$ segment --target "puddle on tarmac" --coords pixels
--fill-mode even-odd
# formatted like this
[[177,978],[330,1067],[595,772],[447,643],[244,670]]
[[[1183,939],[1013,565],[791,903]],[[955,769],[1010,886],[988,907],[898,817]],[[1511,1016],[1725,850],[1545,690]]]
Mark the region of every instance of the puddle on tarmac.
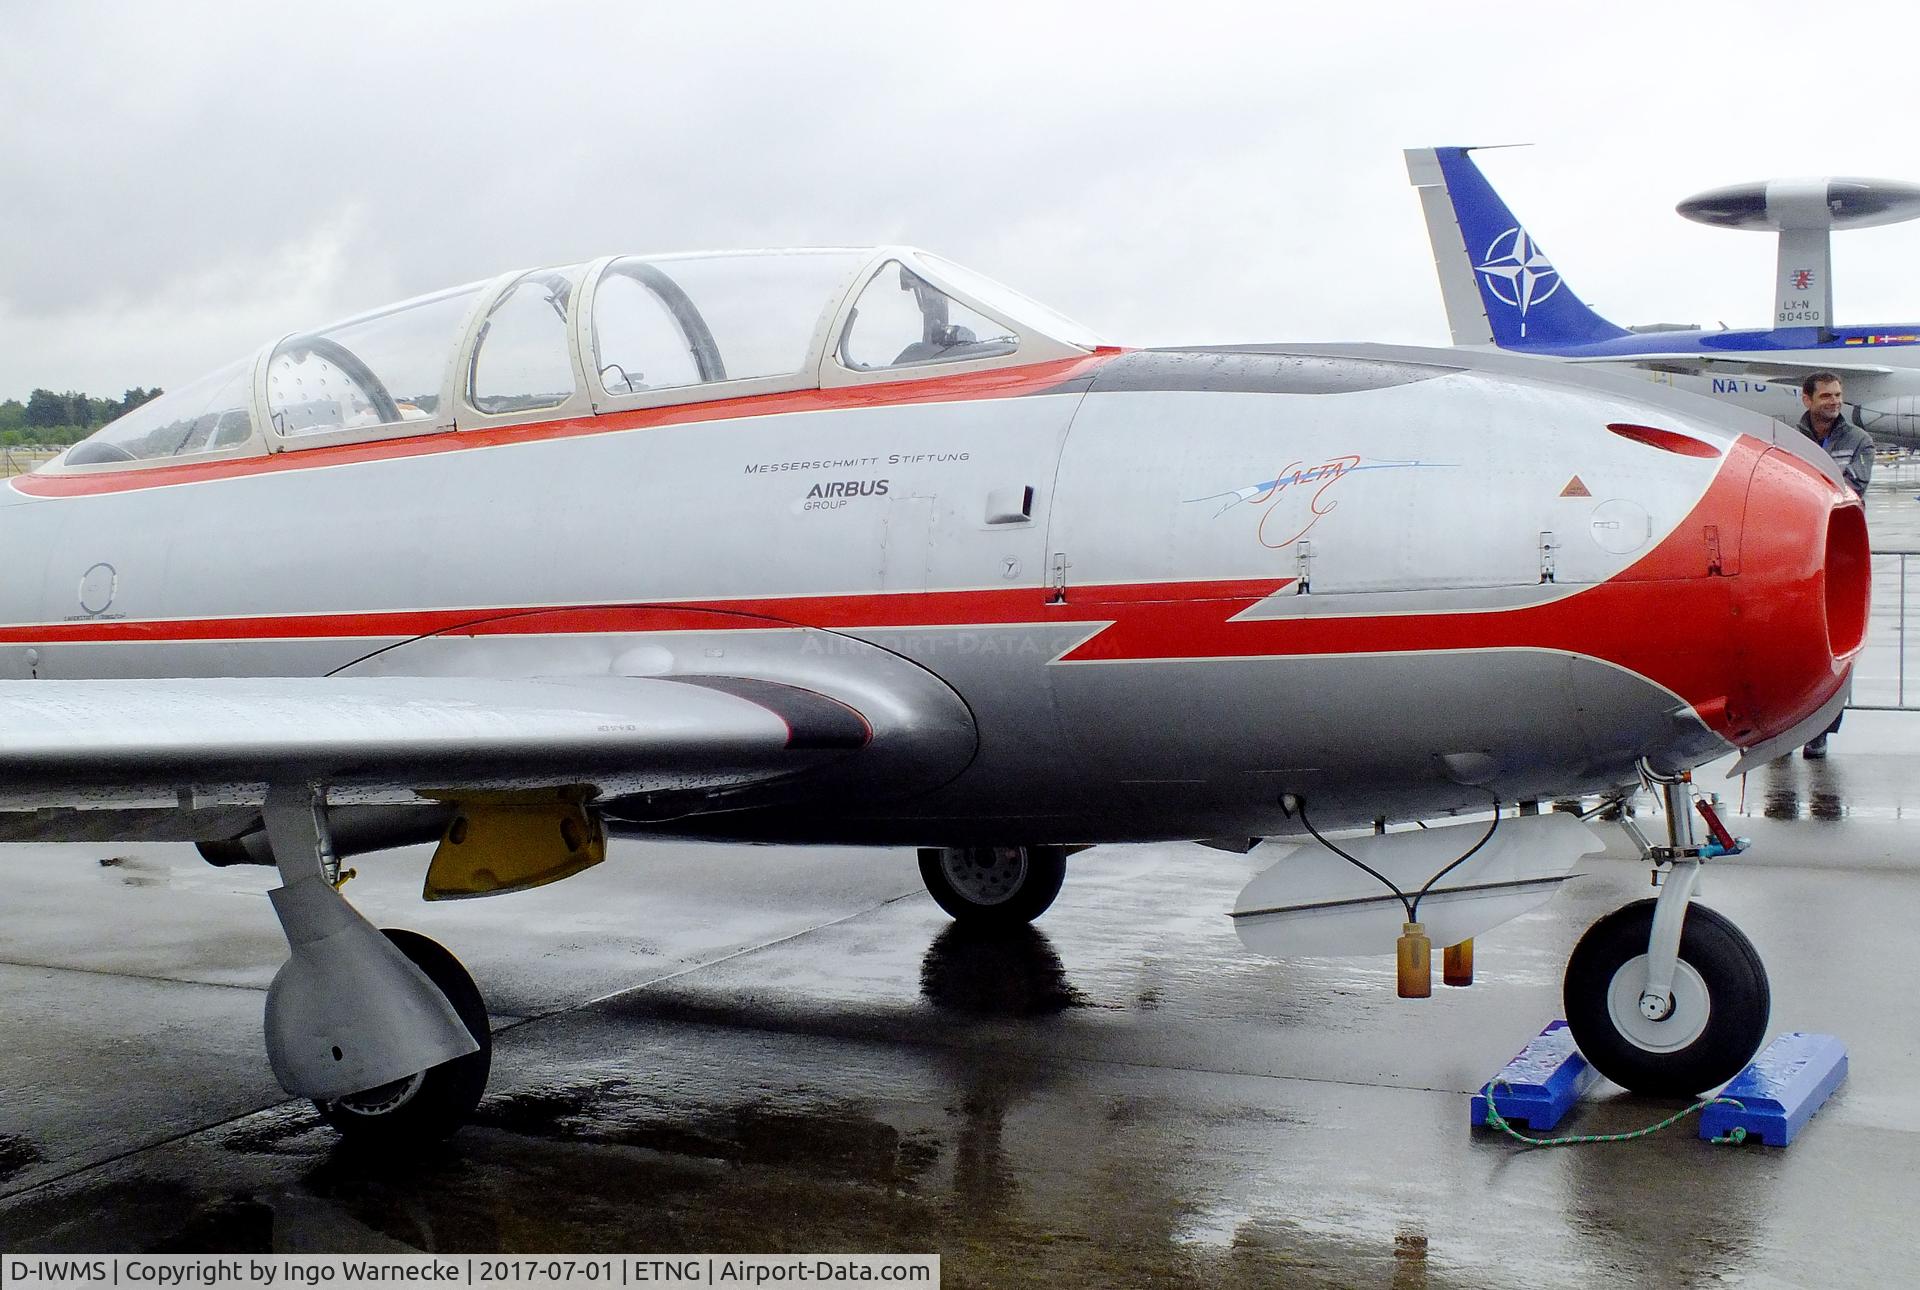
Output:
[[0,1184],[20,1173],[30,1166],[45,1158],[36,1144],[23,1137],[0,1134]]
[[331,1149],[340,1140],[310,1102],[296,1101],[260,1112],[230,1126],[214,1131],[215,1140],[228,1151],[254,1154],[306,1156]]
[[127,856],[109,856],[98,859],[100,868],[116,870],[121,882],[131,887],[155,887],[171,884],[172,870],[169,865]]
[[822,1106],[811,1100],[790,1109],[770,1105],[764,1097],[726,1107],[690,1111],[656,1096],[625,1078],[611,1078],[530,1090],[487,1099],[476,1112],[474,1124],[550,1140],[644,1148],[679,1157],[723,1162],[734,1167],[773,1167],[836,1179],[896,1186],[908,1185],[938,1161],[941,1148],[930,1132],[903,1132],[851,1107]]

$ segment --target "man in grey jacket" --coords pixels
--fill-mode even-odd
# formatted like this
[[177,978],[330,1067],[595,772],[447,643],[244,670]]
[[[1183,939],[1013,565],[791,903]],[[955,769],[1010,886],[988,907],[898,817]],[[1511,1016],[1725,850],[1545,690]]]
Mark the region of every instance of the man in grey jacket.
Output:
[[1827,451],[1848,483],[1858,495],[1864,496],[1870,478],[1874,460],[1874,443],[1866,431],[1846,418],[1842,382],[1838,375],[1828,372],[1814,372],[1802,382],[1802,400],[1805,411],[1798,423],[1798,428]]
[[[1805,411],[1797,424],[1799,429],[1828,452],[1836,467],[1857,495],[1864,496],[1872,472],[1875,448],[1871,437],[1861,428],[1847,419],[1845,413],[1842,380],[1837,374],[1822,371],[1809,374],[1802,383],[1802,400]],[[1802,749],[1803,757],[1812,759],[1825,758],[1827,737],[1839,729],[1841,717],[1837,715],[1832,725]]]

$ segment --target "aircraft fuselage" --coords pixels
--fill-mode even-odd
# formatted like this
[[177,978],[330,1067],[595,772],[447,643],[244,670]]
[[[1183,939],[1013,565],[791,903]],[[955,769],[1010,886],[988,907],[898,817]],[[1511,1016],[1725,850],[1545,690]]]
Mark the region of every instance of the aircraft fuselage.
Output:
[[1280,353],[1121,353],[842,393],[816,391],[137,471],[21,478],[0,492],[0,533],[11,567],[0,594],[0,679],[346,675],[756,675],[854,699],[883,670],[902,708],[892,729],[919,773],[874,785],[853,770],[790,806],[774,790],[690,819],[660,803],[607,804],[614,823],[699,836],[956,844],[1009,838],[1062,843],[1290,832],[1280,794],[1305,795],[1326,824],[1422,816],[1630,783],[1638,758],[1684,767],[1786,730],[1836,693],[1863,628],[1829,579],[1863,577],[1858,504],[1756,420],[1738,428],[1571,383],[1474,370],[1436,350],[1427,362]]

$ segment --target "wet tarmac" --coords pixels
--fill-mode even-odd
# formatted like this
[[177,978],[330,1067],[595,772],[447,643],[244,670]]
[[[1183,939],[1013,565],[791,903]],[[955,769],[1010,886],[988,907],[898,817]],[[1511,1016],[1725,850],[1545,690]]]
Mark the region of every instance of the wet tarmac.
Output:
[[[344,1153],[310,1108],[278,1093],[259,1047],[261,996],[282,954],[260,870],[211,870],[184,848],[13,848],[0,853],[7,894],[0,934],[0,1242],[7,1250],[940,1251],[948,1285],[1321,1285],[1468,1286],[1900,1283],[1909,1279],[1920,1126],[1920,1019],[1904,957],[1920,897],[1912,716],[1854,713],[1825,763],[1785,760],[1720,790],[1755,851],[1711,872],[1705,898],[1750,932],[1774,974],[1774,1029],[1828,1030],[1850,1045],[1852,1078],[1790,1150],[1711,1147],[1682,1127],[1636,1143],[1533,1151],[1466,1127],[1467,1095],[1554,1015],[1564,957],[1588,922],[1645,891],[1646,872],[1620,841],[1552,903],[1479,942],[1480,984],[1418,1003],[1395,1000],[1387,959],[1264,960],[1242,952],[1221,912],[1260,861],[1187,846],[1106,847],[1077,857],[1060,902],[1035,928],[998,939],[960,932],[922,894],[908,853],[627,845],[603,868],[538,893],[442,907],[417,902],[424,850],[361,863],[349,892],[375,920],[419,927],[454,947],[488,990],[498,1029],[494,1079],[477,1121],[445,1147],[397,1165]],[[1594,1098],[1571,1127],[1590,1133],[1640,1127],[1676,1108],[1610,1091]]]
[[[1789,1149],[1712,1147],[1685,1125],[1634,1143],[1533,1150],[1467,1127],[1467,1096],[1554,1016],[1566,954],[1588,923],[1647,890],[1647,874],[1620,833],[1553,902],[1479,940],[1477,985],[1415,1003],[1394,998],[1390,958],[1267,960],[1242,951],[1223,913],[1262,859],[1181,846],[1102,847],[1074,858],[1060,902],[1034,928],[1002,938],[962,933],[923,894],[909,852],[618,844],[608,864],[552,888],[491,901],[421,904],[425,848],[361,859],[348,895],[377,922],[421,929],[455,949],[485,989],[497,1026],[494,1076],[476,1121],[445,1146],[399,1162],[346,1153],[310,1108],[277,1090],[260,1047],[263,992],[285,951],[267,903],[268,870],[207,868],[187,847],[10,847],[0,858],[0,1249],[15,1251],[939,1251],[946,1286],[1495,1286],[1912,1284],[1911,1216],[1920,1206],[1920,1005],[1910,984],[1920,905],[1920,716],[1853,712],[1823,763],[1790,758],[1717,788],[1753,852],[1710,868],[1703,897],[1751,935],[1773,975],[1773,1029],[1837,1033],[1852,1053],[1850,1080]],[[1590,1134],[1642,1127],[1680,1107],[1603,1087],[1565,1127]]]

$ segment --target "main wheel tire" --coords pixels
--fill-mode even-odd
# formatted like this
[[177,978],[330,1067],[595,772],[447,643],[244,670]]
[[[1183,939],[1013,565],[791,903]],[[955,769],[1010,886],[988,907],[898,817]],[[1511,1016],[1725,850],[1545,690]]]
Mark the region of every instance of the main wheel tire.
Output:
[[349,1141],[368,1146],[412,1145],[446,1138],[468,1118],[484,1093],[490,1071],[492,1039],[484,1001],[470,974],[453,954],[431,938],[405,929],[383,929],[383,933],[442,992],[479,1046],[477,1051],[442,1063],[418,1074],[316,1105],[325,1119]]
[[919,865],[924,884],[938,905],[957,921],[975,927],[1004,927],[1028,924],[1045,912],[1059,894],[1065,875],[1065,851],[1058,847],[925,848],[919,852]]
[[1655,1096],[1690,1096],[1728,1081],[1752,1058],[1764,1041],[1770,1013],[1770,989],[1765,968],[1750,941],[1733,923],[1710,908],[1691,903],[1685,914],[1673,986],[1673,1010],[1657,1022],[1642,1015],[1638,1004],[1647,979],[1648,947],[1656,901],[1644,898],[1597,921],[1581,939],[1570,958],[1563,986],[1568,1025],[1582,1054],[1603,1075],[1633,1092]]

